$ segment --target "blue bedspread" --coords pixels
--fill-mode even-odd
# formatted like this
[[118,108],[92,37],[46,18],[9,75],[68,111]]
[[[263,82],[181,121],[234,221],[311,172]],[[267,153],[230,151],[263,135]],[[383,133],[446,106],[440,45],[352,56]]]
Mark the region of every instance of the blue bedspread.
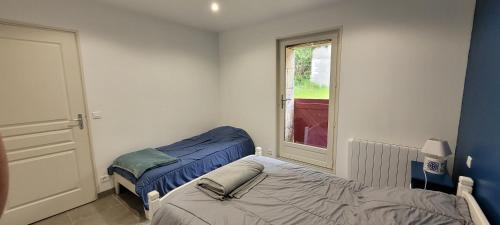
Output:
[[161,197],[175,188],[180,186],[194,179],[215,169],[246,156],[254,153],[254,144],[251,138],[244,130],[228,126],[219,127],[197,136],[183,140],[167,146],[156,148],[159,150],[179,159],[178,162],[165,166],[148,170],[138,180],[132,174],[122,169],[114,167],[109,167],[108,172],[110,175],[115,172],[134,183],[136,187],[136,193],[140,196],[143,201],[145,208],[148,209],[147,200],[147,193],[154,190],[159,191]]

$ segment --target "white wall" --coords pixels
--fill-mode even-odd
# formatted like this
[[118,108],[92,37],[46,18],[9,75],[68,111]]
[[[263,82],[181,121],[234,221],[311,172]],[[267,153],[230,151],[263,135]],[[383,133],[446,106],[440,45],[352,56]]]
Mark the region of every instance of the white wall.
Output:
[[[0,18],[76,30],[79,32],[82,59],[89,110],[102,110],[103,119],[91,121],[94,156],[97,177],[106,174],[106,168],[118,155],[145,147],[153,147],[167,144],[212,128],[217,125],[219,111],[218,90],[218,34],[200,31],[187,27],[153,19],[143,16],[87,1],[57,0],[0,0]],[[112,188],[110,183],[100,184],[100,191]]]
[[340,74],[340,86],[336,166],[338,176],[347,176],[347,139],[354,137],[404,145],[420,147],[428,137],[445,138],[455,148],[474,6],[474,0],[364,0],[341,1],[329,7],[253,26],[221,33],[219,40],[221,96],[221,123],[242,127],[247,130],[259,146],[275,151],[277,144],[276,129],[276,39],[312,32],[343,26]]
[[[100,110],[105,118],[91,121],[95,163],[98,177],[105,174],[106,168],[116,156],[139,148],[163,145],[214,127],[217,122],[242,127],[250,133],[258,145],[276,151],[276,39],[343,26],[342,41],[337,156],[337,174],[347,176],[347,139],[354,137],[420,147],[426,138],[435,137],[447,139],[454,149],[455,145],[474,5],[474,0],[344,0],[332,6],[218,34],[214,34],[124,11],[89,1],[61,0],[0,0],[0,18],[77,30],[79,34],[89,111]],[[100,186],[101,192],[111,187],[108,182]]]

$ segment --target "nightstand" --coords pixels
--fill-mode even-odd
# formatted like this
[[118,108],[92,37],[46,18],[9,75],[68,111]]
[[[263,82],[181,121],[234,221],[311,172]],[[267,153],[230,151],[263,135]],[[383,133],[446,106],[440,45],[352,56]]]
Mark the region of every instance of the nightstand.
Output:
[[[438,175],[427,172],[427,190],[431,190],[438,191],[450,194],[453,194],[455,190],[455,187],[452,180],[450,176],[446,173],[442,175]],[[422,189],[424,188],[425,180],[423,169],[423,162],[411,161],[411,188],[413,189],[417,188]]]

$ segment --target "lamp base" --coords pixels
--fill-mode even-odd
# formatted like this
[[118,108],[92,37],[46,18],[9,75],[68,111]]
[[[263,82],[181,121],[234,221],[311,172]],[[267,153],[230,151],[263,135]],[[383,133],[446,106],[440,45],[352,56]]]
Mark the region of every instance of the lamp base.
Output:
[[434,174],[441,175],[445,173],[446,173],[446,166],[447,162],[445,159],[435,158],[427,156],[424,159],[424,164],[423,162],[424,167],[423,168],[425,172],[428,172]]

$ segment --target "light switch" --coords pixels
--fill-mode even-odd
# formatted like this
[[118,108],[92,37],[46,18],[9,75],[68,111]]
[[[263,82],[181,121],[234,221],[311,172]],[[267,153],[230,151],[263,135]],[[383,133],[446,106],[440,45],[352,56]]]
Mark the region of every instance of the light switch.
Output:
[[470,156],[468,156],[466,162],[466,164],[468,168],[471,168],[472,164],[472,157]]
[[95,111],[93,112],[92,113],[92,118],[95,119],[102,119],[102,116],[101,111]]

